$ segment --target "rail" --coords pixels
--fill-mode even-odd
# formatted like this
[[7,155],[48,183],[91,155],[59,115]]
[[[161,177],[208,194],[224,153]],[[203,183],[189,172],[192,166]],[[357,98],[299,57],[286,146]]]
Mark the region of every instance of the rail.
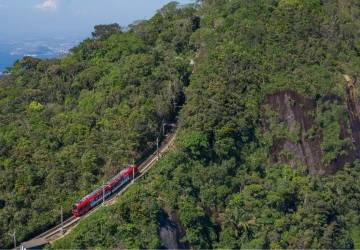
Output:
[[20,245],[20,249],[22,250],[39,247],[44,245],[55,241],[61,238],[67,234],[77,225],[79,221],[89,216],[100,208],[100,207],[113,204],[119,196],[123,194],[134,182],[148,172],[161,155],[167,151],[173,143],[175,136],[175,132],[168,135],[160,147],[143,162],[139,165],[140,173],[134,180],[130,182],[123,188],[118,192],[111,196],[103,203],[89,211],[89,212],[81,217],[76,217],[72,216],[63,222],[63,226],[60,224],[28,241],[24,242]]

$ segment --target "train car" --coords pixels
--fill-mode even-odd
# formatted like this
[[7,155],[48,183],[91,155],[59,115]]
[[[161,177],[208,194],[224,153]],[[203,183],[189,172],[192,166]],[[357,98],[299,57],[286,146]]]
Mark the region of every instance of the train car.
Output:
[[90,210],[95,207],[112,194],[115,193],[140,173],[137,165],[133,165],[123,170],[119,173],[103,186],[87,195],[80,199],[74,206],[72,212],[73,216],[79,217],[85,214]]

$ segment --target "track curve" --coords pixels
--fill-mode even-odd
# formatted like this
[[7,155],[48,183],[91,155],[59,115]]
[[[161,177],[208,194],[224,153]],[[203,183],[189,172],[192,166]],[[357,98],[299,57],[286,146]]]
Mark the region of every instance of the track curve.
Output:
[[121,195],[140,178],[149,171],[154,164],[159,158],[163,154],[170,148],[174,141],[176,133],[175,132],[171,134],[168,134],[160,147],[143,162],[139,165],[140,173],[134,180],[130,182],[123,188],[117,193],[111,196],[103,203],[93,209],[86,214],[81,217],[76,217],[72,216],[63,222],[63,228],[60,224],[39,235],[28,241],[24,242],[20,245],[20,249],[26,249],[39,247],[44,245],[55,241],[61,238],[70,232],[78,223],[82,219],[87,217],[99,209],[100,207],[113,204],[120,195]]

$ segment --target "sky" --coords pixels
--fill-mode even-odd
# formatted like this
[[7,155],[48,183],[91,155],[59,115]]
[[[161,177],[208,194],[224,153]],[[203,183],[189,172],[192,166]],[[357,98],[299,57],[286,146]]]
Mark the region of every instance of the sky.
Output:
[[[159,9],[171,0],[0,0],[0,41],[8,40],[6,41],[29,39],[64,38],[64,37],[81,39],[90,36],[91,32],[95,24],[107,24],[116,22],[123,26],[126,26],[134,21],[142,19],[148,19]],[[181,4],[189,3],[193,0],[176,0]]]

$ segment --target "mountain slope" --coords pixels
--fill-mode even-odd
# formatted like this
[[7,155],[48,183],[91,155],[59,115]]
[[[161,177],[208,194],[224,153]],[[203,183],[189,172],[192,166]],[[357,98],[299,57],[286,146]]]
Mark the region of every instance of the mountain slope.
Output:
[[[360,6],[354,1],[285,0],[273,1],[258,0],[212,1],[203,0],[197,8],[196,16],[201,17],[200,27],[189,40],[197,49],[190,83],[185,92],[186,102],[181,111],[176,149],[164,158],[145,180],[127,194],[115,205],[89,218],[68,236],[54,244],[54,248],[89,248],[97,246],[135,248],[156,248],[176,246],[199,248],[353,248],[358,239],[356,235],[360,209],[359,196],[360,187],[359,180],[360,169],[358,152],[358,85],[356,81],[359,70],[359,16]],[[168,231],[168,238],[164,239],[164,230]]]
[[[124,167],[152,152],[156,146],[156,139],[162,137],[163,122],[173,122],[178,108],[173,104],[181,105],[183,98],[183,88],[187,83],[191,68],[189,64],[192,50],[187,41],[192,31],[191,18],[187,18],[193,11],[188,7],[178,13],[184,16],[183,21],[171,22],[172,17],[167,14],[173,7],[169,5],[162,15],[153,20],[154,24],[140,23],[133,32],[122,32],[118,25],[96,26],[92,38],[84,41],[72,50],[71,54],[60,60],[42,60],[26,57],[15,64],[11,70],[11,74],[0,79],[0,248],[8,247],[12,242],[9,232],[16,231],[18,241],[23,241],[39,233],[59,221],[61,206],[68,216],[74,202],[116,174]],[[182,32],[175,36],[167,34],[168,26],[177,25]]]
[[[112,35],[99,29],[99,37],[85,41],[57,66],[49,68],[46,72],[66,72],[53,80],[46,93],[57,93],[45,97],[63,104],[65,117],[71,111],[80,116],[94,112],[95,119],[85,119],[93,126],[102,128],[94,135],[84,134],[84,142],[100,141],[92,147],[103,161],[92,161],[94,184],[100,182],[115,149],[126,147],[129,157],[119,158],[128,162],[132,151],[139,154],[145,150],[144,143],[153,141],[163,119],[173,120],[182,105],[177,121],[179,125],[175,149],[164,157],[140,182],[133,186],[112,206],[101,209],[84,220],[67,236],[53,244],[49,248],[248,248],[354,248],[358,242],[357,236],[360,212],[359,112],[359,88],[357,80],[360,68],[359,47],[360,6],[353,0],[254,0],[204,0],[195,5],[183,7],[172,3],[162,8],[151,20],[132,25],[128,32]],[[11,117],[19,113],[18,121],[33,121],[46,102],[35,99],[37,91],[32,91],[37,84],[47,82],[48,78],[43,69],[47,61],[24,60],[13,67],[13,76],[4,81],[6,93],[0,100],[10,108],[0,114]],[[12,150],[27,148],[23,138],[11,130],[13,123],[2,135],[13,136],[6,140],[7,171],[19,171],[31,164],[25,163],[23,168],[8,161],[18,155],[34,158],[33,152]],[[89,190],[91,185],[74,187],[56,198],[65,198],[69,204],[84,191]],[[68,177],[89,174],[85,164],[78,166],[76,160],[67,164]],[[52,126],[45,130],[55,134],[76,119],[64,120],[61,115]],[[70,140],[79,133],[73,132],[60,146],[76,143],[75,147],[88,144]],[[31,82],[25,85],[27,95],[19,100],[12,97],[24,91],[23,77]],[[5,206],[0,213],[17,208],[4,200]],[[86,151],[78,151],[77,158],[91,158]],[[27,136],[38,136],[44,125],[31,132]],[[74,158],[60,150],[64,162]],[[2,222],[8,229],[13,227],[11,219]],[[110,126],[114,120],[128,126]],[[105,107],[117,106],[117,112],[110,112]],[[19,138],[17,146],[9,144],[14,138]],[[120,164],[120,160],[111,165],[115,169]],[[24,112],[33,112],[22,120]],[[32,70],[34,62],[40,71]],[[14,180],[22,181],[19,173]],[[16,194],[24,189],[15,187]],[[38,213],[51,211],[50,207]],[[21,105],[26,103],[27,111]],[[35,181],[27,185],[34,186]],[[12,79],[12,84],[5,84]]]

